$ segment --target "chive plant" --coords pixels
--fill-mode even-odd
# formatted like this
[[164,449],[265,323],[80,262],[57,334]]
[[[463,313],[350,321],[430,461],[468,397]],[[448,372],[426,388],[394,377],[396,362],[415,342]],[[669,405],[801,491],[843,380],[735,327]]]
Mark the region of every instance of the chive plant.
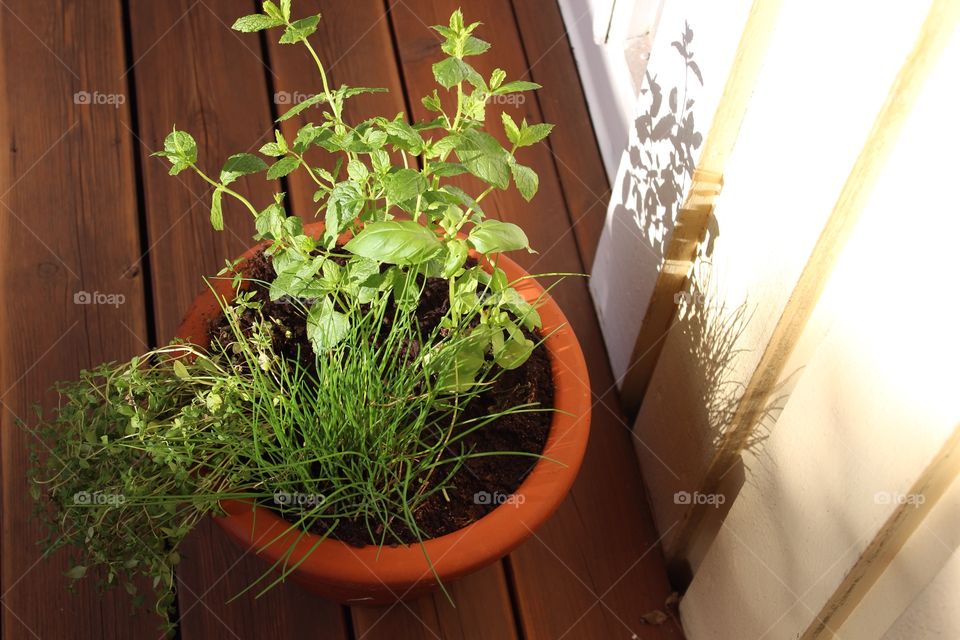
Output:
[[[223,499],[244,498],[281,513],[301,534],[334,535],[340,521],[359,522],[377,544],[394,544],[409,534],[422,541],[415,514],[429,498],[445,493],[455,473],[475,455],[464,439],[506,414],[546,410],[535,405],[513,406],[495,414],[469,417],[463,411],[503,371],[521,366],[538,345],[539,315],[496,265],[499,252],[531,249],[521,228],[486,216],[482,203],[491,192],[514,185],[528,201],[538,189],[537,174],[516,159],[517,150],[542,142],[552,126],[501,119],[509,149],[484,129],[489,98],[539,88],[534,82],[508,80],[499,68],[484,79],[467,60],[490,48],[456,10],[447,25],[433,27],[442,37],[443,59],[432,66],[439,87],[422,100],[432,119],[410,122],[405,114],[347,123],[344,103],[379,88],[333,87],[311,40],[321,16],[293,18],[290,0],[263,3],[262,13],[240,18],[232,28],[245,33],[277,28],[281,44],[303,46],[320,71],[322,90],[278,118],[317,114],[289,141],[279,129],[258,154],[231,155],[215,178],[200,167],[196,142],[188,132],[173,129],[157,154],[171,162],[171,175],[190,169],[213,187],[210,214],[212,227],[224,229],[223,197],[237,199],[252,217],[276,275],[270,282],[250,282],[241,263],[229,263],[221,275],[233,278],[232,296],[219,300],[228,330],[206,348],[178,341],[123,363],[106,364],[82,373],[79,381],[59,385],[60,405],[35,429],[44,448],[33,453],[31,490],[49,530],[47,553],[66,546],[84,550],[67,576],[80,580],[95,566],[103,586],[122,585],[139,601],[138,578],[148,578],[160,614],[168,614],[174,602],[174,572],[183,538],[207,514],[218,513]],[[281,191],[261,209],[234,187],[240,177],[260,173],[276,181],[298,170],[306,173],[315,188],[316,215],[326,223],[321,238],[305,234],[303,219],[287,212]],[[278,352],[273,339],[279,322],[263,309],[280,300],[298,310],[306,329],[309,353],[290,358]],[[417,314],[426,283],[443,280],[446,300],[437,326],[422,327]],[[450,181],[467,173],[485,185],[473,196]],[[277,579],[265,577],[250,587],[268,588],[296,568],[284,560]],[[329,171],[309,158],[318,150],[336,158]]]

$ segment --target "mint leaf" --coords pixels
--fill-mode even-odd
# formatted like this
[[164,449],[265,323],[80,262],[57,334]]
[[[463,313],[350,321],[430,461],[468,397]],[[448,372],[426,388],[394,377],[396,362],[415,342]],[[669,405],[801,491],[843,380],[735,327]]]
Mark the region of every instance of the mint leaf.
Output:
[[467,239],[476,250],[484,254],[517,250],[525,248],[529,249],[529,242],[523,230],[515,224],[502,222],[494,219],[488,219],[474,226]]
[[280,9],[282,17],[285,21],[289,21],[291,16],[291,8],[292,0],[280,0]]
[[260,157],[247,153],[240,153],[229,157],[225,163],[220,175],[220,181],[225,185],[230,184],[238,178],[242,176],[259,172],[267,169],[267,165]]
[[426,179],[418,172],[414,170],[403,168],[387,176],[384,182],[387,198],[393,203],[399,203],[410,200],[423,193],[428,187]]
[[550,133],[555,126],[551,124],[538,124],[527,126],[524,122],[524,126],[522,127],[520,137],[518,142],[520,147],[526,147],[531,146],[545,139]]
[[539,178],[536,172],[531,168],[515,163],[511,165],[512,174],[517,188],[526,201],[530,202],[535,195],[539,186]]
[[281,148],[279,144],[271,142],[263,145],[258,151],[262,154],[271,157],[278,157],[282,156],[287,152]]
[[488,183],[501,189],[508,189],[510,179],[509,155],[496,139],[484,132],[472,130],[463,134],[460,138],[460,145],[456,152],[460,160],[470,173]]
[[501,86],[506,77],[506,73],[503,69],[497,68],[491,73],[490,86],[491,90],[495,90]]
[[241,32],[257,32],[266,29],[282,25],[284,21],[262,14],[254,14],[239,18],[232,26],[232,29]]
[[476,37],[470,36],[466,40],[461,50],[461,56],[474,56],[482,54],[488,50],[491,46],[490,43],[484,41]]
[[222,203],[223,189],[218,188],[213,191],[210,218],[212,227],[217,231],[221,231],[224,229],[222,208]]
[[443,249],[443,245],[433,231],[413,221],[383,221],[369,223],[353,238],[345,245],[345,249],[351,253],[383,263],[404,265],[421,264],[438,256]]
[[293,44],[305,39],[314,33],[320,20],[320,15],[314,15],[296,21],[290,24],[286,29],[279,41],[280,44]]
[[159,153],[166,157],[175,165],[189,165],[194,164],[197,160],[197,145],[195,140],[189,133],[182,131],[178,131],[174,129],[165,139],[164,144],[164,151]]
[[437,82],[446,89],[450,89],[465,80],[476,86],[477,82],[483,85],[483,79],[471,65],[457,58],[451,57],[434,64],[432,68],[434,76]]
[[255,221],[256,229],[258,233],[259,239],[277,239],[282,235],[284,218],[284,212],[282,207],[278,204],[272,204],[258,214]]
[[525,91],[534,90],[543,88],[537,83],[526,81],[512,81],[501,86],[494,91],[494,95],[501,95]]
[[305,110],[322,102],[326,99],[325,94],[316,94],[299,103],[287,111],[277,119],[277,122],[285,121],[295,116]]
[[347,172],[350,179],[357,182],[362,182],[366,180],[369,175],[369,171],[366,165],[360,159],[351,159],[348,163],[347,168]]
[[307,334],[316,352],[322,352],[333,348],[347,336],[350,327],[349,318],[344,314],[335,310],[333,303],[329,297],[325,297],[322,301],[314,304],[308,313],[307,320]]
[[332,246],[338,236],[349,223],[359,215],[363,208],[365,202],[361,188],[356,182],[346,181],[337,184],[332,190],[327,202],[326,215],[325,219],[326,225],[324,236],[328,242],[328,246]]
[[518,126],[511,116],[506,112],[502,112],[501,117],[508,140],[515,145],[519,144],[520,138],[520,130]]
[[271,166],[267,173],[267,179],[278,179],[286,176],[299,167],[301,160],[295,156],[287,156],[278,161]]

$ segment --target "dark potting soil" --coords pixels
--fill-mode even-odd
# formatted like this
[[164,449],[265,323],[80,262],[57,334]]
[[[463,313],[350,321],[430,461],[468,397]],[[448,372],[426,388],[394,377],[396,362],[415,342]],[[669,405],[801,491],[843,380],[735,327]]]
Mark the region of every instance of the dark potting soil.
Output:
[[[461,443],[474,453],[504,451],[539,454],[543,451],[551,424],[554,392],[550,361],[546,349],[541,346],[517,369],[500,372],[491,386],[470,402],[464,413],[465,420],[486,415],[524,404],[535,403],[546,410],[503,416],[465,437]],[[538,461],[536,457],[506,454],[473,458],[465,462],[448,483],[446,491],[433,494],[413,516],[424,539],[451,533],[479,519],[510,498]],[[259,252],[245,265],[245,276],[251,280],[256,299],[262,303],[262,315],[279,322],[281,326],[274,328],[273,345],[276,353],[290,360],[300,358],[302,365],[309,365],[313,359],[304,318],[294,305],[269,301],[268,285],[276,276],[269,257]],[[433,278],[427,280],[416,314],[424,335],[433,330],[447,311],[448,297],[446,280]],[[366,523],[359,520],[341,520],[329,536],[356,546],[381,543],[379,537],[372,539]],[[234,335],[223,316],[210,321],[209,335],[211,342],[230,343]],[[398,520],[390,525],[397,538],[387,543],[415,543],[418,537]],[[241,324],[249,326],[258,318],[249,310],[241,319]],[[432,474],[435,479],[445,478],[452,469],[440,467]],[[539,341],[539,335],[529,334],[530,339]]]

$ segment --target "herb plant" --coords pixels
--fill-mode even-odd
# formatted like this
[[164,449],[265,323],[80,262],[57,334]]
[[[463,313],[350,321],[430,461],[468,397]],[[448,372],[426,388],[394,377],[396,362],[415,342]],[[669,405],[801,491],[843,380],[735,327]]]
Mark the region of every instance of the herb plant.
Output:
[[[433,120],[409,123],[404,114],[348,124],[343,117],[345,101],[380,89],[330,86],[324,67],[309,40],[321,16],[292,19],[290,0],[263,3],[263,13],[239,18],[233,28],[244,33],[280,28],[280,44],[303,45],[320,70],[322,92],[286,111],[280,122],[314,109],[319,115],[289,142],[279,130],[258,154],[231,155],[215,179],[199,167],[195,138],[175,128],[156,155],[169,159],[173,176],[190,169],[213,187],[210,216],[215,229],[224,229],[223,196],[235,199],[249,211],[277,277],[268,282],[251,280],[240,263],[230,263],[221,274],[233,280],[232,296],[220,300],[228,331],[205,348],[178,342],[123,363],[103,365],[58,388],[62,400],[53,418],[40,421],[37,433],[45,444],[45,460],[36,452],[31,476],[39,514],[49,527],[48,552],[69,545],[86,551],[67,575],[77,580],[99,565],[104,586],[121,584],[138,599],[137,577],[149,578],[160,614],[168,614],[174,601],[174,571],[185,535],[207,514],[220,512],[220,500],[243,497],[281,512],[300,532],[330,535],[342,520],[360,521],[378,544],[398,543],[406,533],[422,540],[415,514],[428,498],[445,491],[451,478],[475,453],[463,439],[506,414],[545,410],[535,405],[514,406],[482,417],[466,417],[463,410],[503,371],[521,366],[536,347],[540,317],[496,265],[499,252],[531,249],[521,228],[486,216],[481,203],[494,190],[515,186],[528,201],[539,187],[536,173],[516,160],[517,150],[544,140],[552,126],[501,119],[510,149],[484,130],[488,98],[538,88],[526,80],[508,82],[502,69],[485,79],[467,61],[490,48],[456,10],[447,25],[433,28],[443,36],[444,58],[432,66],[440,88],[422,99]],[[260,173],[279,181],[295,171],[307,173],[315,186],[316,214],[326,223],[322,238],[305,234],[302,218],[287,213],[281,191],[262,210],[233,188],[239,177]],[[312,352],[294,357],[278,352],[273,337],[289,329],[264,310],[266,304],[285,303],[300,311]],[[446,283],[447,301],[436,327],[423,327],[415,314],[428,281],[440,278]],[[449,180],[468,173],[487,185],[472,196]],[[331,172],[307,159],[315,147],[337,157]],[[259,586],[267,589],[297,567],[283,565],[278,578]]]
[[[303,44],[316,64],[323,84],[322,92],[292,107],[278,119],[282,121],[320,107],[319,123],[304,124],[291,143],[276,129],[275,140],[262,146],[259,153],[273,160],[271,165],[255,154],[241,153],[227,159],[216,181],[198,167],[197,142],[186,132],[173,130],[158,154],[170,160],[172,176],[190,168],[212,186],[211,222],[215,229],[223,229],[223,195],[238,199],[255,219],[258,238],[272,241],[269,251],[278,275],[271,288],[271,297],[311,299],[307,319],[314,350],[333,348],[348,335],[351,318],[343,310],[349,297],[366,301],[387,290],[405,307],[416,306],[416,276],[439,276],[449,280],[449,329],[457,327],[465,316],[477,313],[480,325],[470,330],[472,338],[444,356],[451,363],[459,384],[468,385],[480,371],[488,353],[500,367],[515,368],[526,360],[534,346],[521,329],[539,327],[539,315],[510,285],[499,267],[489,274],[480,266],[467,264],[471,249],[483,260],[501,252],[531,248],[521,227],[486,216],[480,203],[495,189],[508,190],[512,181],[527,201],[535,195],[540,180],[534,170],[516,161],[516,150],[544,141],[553,125],[517,123],[506,112],[501,117],[510,150],[484,130],[487,102],[492,97],[536,89],[540,85],[522,80],[507,82],[505,72],[497,68],[486,81],[466,60],[487,51],[491,45],[473,35],[480,23],[465,24],[461,11],[453,12],[448,25],[432,27],[446,39],[441,46],[447,57],[433,65],[434,78],[445,91],[456,93],[455,109],[447,112],[437,89],[421,101],[435,119],[409,124],[403,112],[392,119],[377,117],[352,125],[343,120],[345,101],[380,89],[342,86],[332,90],[323,64],[308,39],[319,23],[319,14],[292,21],[289,1],[263,3],[263,13],[240,18],[232,27],[242,33],[282,27],[281,44]],[[317,187],[313,196],[327,229],[320,240],[304,234],[301,218],[285,214],[282,192],[262,211],[229,186],[240,176],[265,172],[268,179],[280,179],[298,170],[306,172]],[[468,172],[488,185],[475,198],[450,182],[451,178]],[[316,146],[338,157],[334,172],[309,164],[305,154]],[[333,250],[344,231],[353,235],[343,248],[351,256],[342,269],[322,249]]]

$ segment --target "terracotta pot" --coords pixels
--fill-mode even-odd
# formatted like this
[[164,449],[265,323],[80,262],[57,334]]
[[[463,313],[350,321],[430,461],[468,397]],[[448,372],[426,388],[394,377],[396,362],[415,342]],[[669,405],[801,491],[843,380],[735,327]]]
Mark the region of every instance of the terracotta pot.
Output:
[[[556,302],[546,296],[538,308],[545,334],[551,334],[545,344],[551,360],[555,395],[555,412],[543,456],[517,490],[514,499],[504,503],[479,520],[455,532],[414,545],[357,548],[332,539],[322,540],[310,533],[297,540],[299,533],[272,511],[245,501],[227,500],[222,505],[227,514],[215,520],[240,545],[272,564],[286,555],[293,544],[288,563],[302,562],[290,577],[310,591],[345,604],[379,605],[416,597],[439,588],[424,551],[444,584],[499,560],[530,536],[558,507],[567,494],[580,467],[588,439],[592,403],[586,365],[579,343]],[[220,313],[216,299],[209,289],[196,299],[176,335],[204,347],[207,343],[207,321]],[[517,284],[517,290],[528,302],[534,302],[544,291],[532,278]],[[498,263],[511,282],[528,274],[504,255]],[[218,279],[210,282],[220,295],[230,294],[230,281]],[[306,225],[306,232],[318,237],[322,230],[322,224]],[[255,246],[242,255],[249,259],[263,245]]]

